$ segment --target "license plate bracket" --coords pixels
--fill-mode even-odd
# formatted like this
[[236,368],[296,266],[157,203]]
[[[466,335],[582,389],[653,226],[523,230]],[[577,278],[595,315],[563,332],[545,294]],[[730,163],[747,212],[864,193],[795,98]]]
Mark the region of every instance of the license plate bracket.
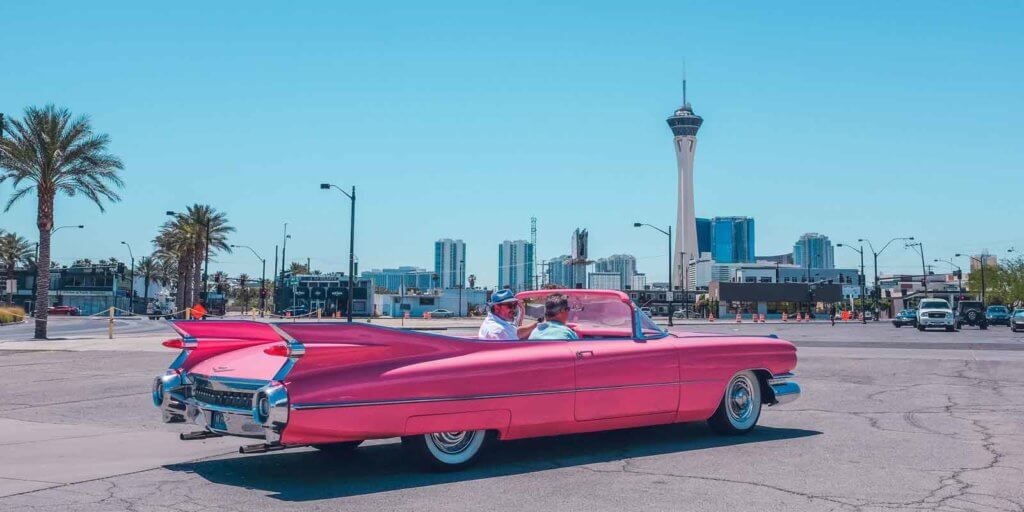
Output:
[[223,413],[218,411],[212,411],[211,413],[210,428],[220,430],[227,430],[225,419]]

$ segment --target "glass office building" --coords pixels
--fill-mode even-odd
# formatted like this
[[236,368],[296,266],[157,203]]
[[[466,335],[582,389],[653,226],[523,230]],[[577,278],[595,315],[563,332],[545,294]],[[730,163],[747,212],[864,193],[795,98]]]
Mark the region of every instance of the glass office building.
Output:
[[[710,245],[713,260],[718,263],[751,263],[755,261],[755,228],[754,219],[749,217],[714,217],[709,221]],[[700,223],[698,223],[698,246],[700,233]]]

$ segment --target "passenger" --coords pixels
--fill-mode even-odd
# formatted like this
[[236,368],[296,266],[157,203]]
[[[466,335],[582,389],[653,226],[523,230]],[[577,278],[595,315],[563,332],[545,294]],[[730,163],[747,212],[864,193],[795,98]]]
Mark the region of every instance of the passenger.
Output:
[[530,340],[575,340],[579,339],[575,331],[565,325],[569,315],[569,310],[568,297],[562,294],[554,294],[547,297],[545,304],[545,322],[537,326],[529,337]]
[[519,303],[512,290],[504,289],[493,293],[488,313],[478,332],[478,338],[488,340],[515,340],[526,339],[538,324],[534,321],[528,325],[517,327],[512,324],[515,318]]

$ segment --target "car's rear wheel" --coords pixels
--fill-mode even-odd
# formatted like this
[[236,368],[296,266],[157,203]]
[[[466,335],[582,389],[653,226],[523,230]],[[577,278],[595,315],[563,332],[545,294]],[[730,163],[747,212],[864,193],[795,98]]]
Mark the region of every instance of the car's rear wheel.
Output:
[[493,436],[484,430],[475,430],[471,431],[444,432],[402,437],[402,444],[419,462],[432,469],[442,471],[450,471],[457,470],[470,466],[478,461],[489,439]]
[[923,332],[925,331],[925,327],[922,325],[918,325],[917,328],[919,331]]
[[948,326],[945,328],[947,332],[954,332],[955,330],[956,329],[952,326]]
[[761,397],[761,384],[755,374],[751,371],[743,371],[734,375],[727,385],[722,400],[714,414],[708,421],[709,426],[717,433],[728,435],[737,435],[749,433],[755,426],[759,418],[762,406]]
[[336,455],[342,455],[349,454],[355,450],[364,441],[350,441],[346,442],[321,444],[317,444],[311,445],[312,447],[329,454]]

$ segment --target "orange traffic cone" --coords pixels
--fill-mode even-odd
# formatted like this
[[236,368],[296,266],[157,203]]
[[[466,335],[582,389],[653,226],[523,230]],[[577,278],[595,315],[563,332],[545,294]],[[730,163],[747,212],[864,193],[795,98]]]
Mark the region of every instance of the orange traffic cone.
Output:
[[715,317],[713,313],[709,313],[708,320],[709,322],[713,322],[715,321]]
[[787,321],[788,323],[788,313],[784,311],[783,313],[782,311],[782,322],[786,323]]
[[736,323],[741,323],[742,321],[741,317],[741,313],[737,313],[736,316],[736,320],[735,318]]
[[760,317],[760,322],[762,323],[766,323],[766,314],[761,314]]
[[803,321],[803,316],[802,312],[798,312],[797,316],[796,317],[796,322],[798,323]]

